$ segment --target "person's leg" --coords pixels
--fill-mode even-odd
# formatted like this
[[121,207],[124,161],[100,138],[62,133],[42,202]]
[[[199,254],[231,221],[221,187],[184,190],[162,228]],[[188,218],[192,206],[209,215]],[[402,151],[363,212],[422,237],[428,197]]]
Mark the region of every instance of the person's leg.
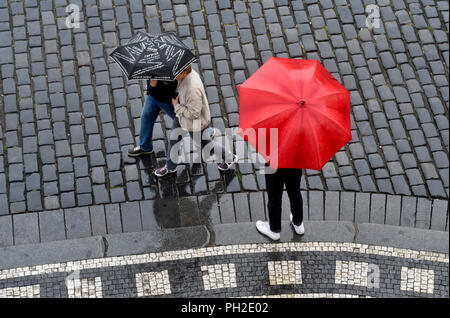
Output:
[[[167,157],[167,168],[170,172],[171,171],[175,170],[177,165],[171,160],[171,156],[170,154],[172,149],[176,144],[182,140],[183,137],[180,133],[176,139],[169,138],[168,142]],[[177,117],[174,118],[171,131],[171,135],[176,130],[181,128],[181,126]]]
[[158,107],[162,110],[172,119],[174,119],[176,116],[173,105],[172,104],[168,104],[160,102],[157,101],[157,103]]
[[278,171],[272,174],[266,174],[265,176],[267,192],[268,200],[268,208],[269,220],[270,228],[272,232],[281,232],[281,215],[282,203],[283,187],[284,183],[280,173],[280,168]]
[[141,117],[140,138],[140,142],[139,146],[142,151],[152,151],[153,149],[152,141],[153,127],[159,113],[160,109],[154,99],[151,95],[147,95],[142,112]]
[[[222,144],[214,140],[210,132],[212,127],[207,127],[197,135],[196,133],[190,133],[191,139],[193,139],[196,144],[200,147],[202,153],[204,148],[204,147],[212,143],[209,149],[214,149],[214,154],[219,153],[221,154],[222,163],[219,164],[219,170],[223,171],[227,170],[231,167],[233,163],[237,162],[237,157],[232,153],[222,146]],[[209,160],[210,153],[205,154]],[[199,137],[200,139],[200,144],[199,141]],[[224,168],[221,167],[224,166]]]
[[290,206],[291,210],[292,218],[294,225],[300,226],[303,221],[303,202],[300,190],[300,186],[302,173],[302,169],[288,169],[283,172],[285,173],[284,178],[286,186],[287,193],[290,201]]

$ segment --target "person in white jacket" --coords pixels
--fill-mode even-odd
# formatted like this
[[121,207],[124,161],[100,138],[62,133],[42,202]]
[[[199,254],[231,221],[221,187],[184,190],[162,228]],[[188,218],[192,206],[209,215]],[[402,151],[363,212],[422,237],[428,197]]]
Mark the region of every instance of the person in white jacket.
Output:
[[[198,73],[189,65],[185,70],[176,77],[178,84],[177,91],[179,95],[171,100],[175,111],[176,117],[173,122],[172,131],[173,132],[180,128],[188,132],[195,142],[197,138],[193,138],[194,133],[199,133],[201,137],[201,150],[212,141],[208,133],[203,133],[209,126],[211,119],[209,106],[203,84]],[[171,149],[184,137],[180,134],[177,139],[173,140],[169,137],[167,156],[167,162],[165,166],[156,170],[154,175],[162,177],[168,174],[176,173],[176,166],[171,157]],[[214,149],[220,151],[222,158],[222,162],[218,165],[218,169],[222,171],[226,171],[230,169],[234,163],[238,162],[238,157],[225,149],[219,143],[214,143]]]

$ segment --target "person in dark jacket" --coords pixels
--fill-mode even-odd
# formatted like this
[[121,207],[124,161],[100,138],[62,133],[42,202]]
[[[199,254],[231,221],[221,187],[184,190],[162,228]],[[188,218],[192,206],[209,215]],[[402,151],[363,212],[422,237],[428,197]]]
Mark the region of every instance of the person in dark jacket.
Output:
[[147,85],[147,94],[141,115],[140,138],[140,142],[138,146],[128,151],[128,156],[136,157],[145,154],[150,154],[153,152],[152,137],[154,124],[161,110],[162,110],[173,119],[176,117],[172,103],[172,98],[176,96],[177,81],[166,81],[148,80]]
[[270,171],[271,167],[265,176],[268,199],[268,206],[269,221],[257,221],[256,224],[257,230],[261,233],[267,236],[273,240],[279,240],[281,231],[282,198],[284,185],[286,189],[289,198],[291,213],[290,217],[291,223],[296,233],[300,235],[304,235],[303,216],[303,202],[300,190],[300,185],[302,173],[302,169],[294,169],[280,168],[275,171]]

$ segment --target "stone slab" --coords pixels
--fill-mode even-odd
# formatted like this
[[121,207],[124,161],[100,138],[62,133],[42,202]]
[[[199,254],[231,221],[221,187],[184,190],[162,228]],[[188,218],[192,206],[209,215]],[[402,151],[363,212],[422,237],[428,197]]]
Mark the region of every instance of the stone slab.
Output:
[[104,244],[100,235],[95,237],[49,242],[37,244],[30,244],[0,248],[0,270],[11,268],[46,264],[63,262],[104,257]]
[[365,224],[358,224],[358,234],[354,243],[388,246],[424,251],[429,251],[443,253],[448,253],[449,249],[449,237],[447,232],[418,229],[385,225],[363,223]]
[[194,227],[176,228],[170,229],[141,232],[125,233],[109,235],[104,236],[108,244],[105,254],[106,257],[156,252],[194,248],[200,248],[208,245],[210,237],[209,233],[205,226],[196,226]]
[[[289,221],[282,221],[282,228],[280,242],[352,242],[355,235],[355,229],[353,224],[349,222],[317,221],[304,221],[305,233],[303,236],[297,235],[293,230]],[[264,243],[272,241],[261,234],[257,230],[254,222],[246,222],[235,224],[222,224],[213,226],[213,230],[215,239],[214,244],[219,245],[255,243]]]

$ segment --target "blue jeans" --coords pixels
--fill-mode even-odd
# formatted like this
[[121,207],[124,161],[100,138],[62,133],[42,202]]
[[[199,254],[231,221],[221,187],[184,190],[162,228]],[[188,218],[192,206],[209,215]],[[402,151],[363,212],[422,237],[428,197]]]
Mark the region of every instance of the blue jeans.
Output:
[[150,95],[146,95],[144,106],[142,110],[141,118],[140,137],[140,149],[144,151],[153,151],[152,138],[154,124],[161,110],[162,110],[173,119],[175,118],[175,114],[173,105],[160,102],[156,100]]

